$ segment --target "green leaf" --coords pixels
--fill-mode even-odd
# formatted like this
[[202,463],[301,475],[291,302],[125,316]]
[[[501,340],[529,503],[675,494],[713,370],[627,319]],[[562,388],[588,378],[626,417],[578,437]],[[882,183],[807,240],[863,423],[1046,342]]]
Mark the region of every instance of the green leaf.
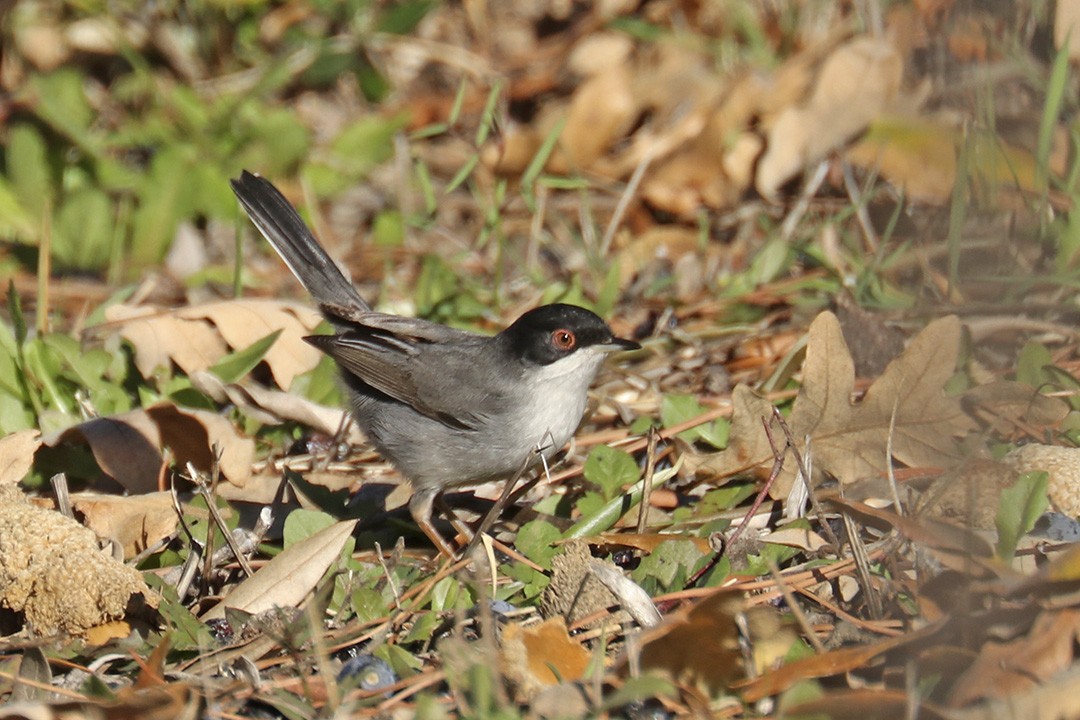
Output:
[[75,191],[65,198],[57,214],[52,247],[55,258],[59,267],[87,270],[97,270],[106,266],[110,258],[115,232],[113,221],[113,204],[105,193],[94,187],[87,186]]
[[618,690],[605,696],[600,709],[607,711],[616,710],[633,702],[660,697],[673,697],[677,696],[678,691],[671,681],[655,674],[645,674],[638,677],[631,677],[626,679]]
[[609,529],[627,512],[641,501],[645,480],[641,480],[628,490],[609,501],[598,511],[591,515],[584,516],[563,534],[563,539],[571,539],[585,537],[601,533]]
[[515,544],[516,549],[532,561],[546,568],[550,568],[551,559],[557,551],[553,543],[561,538],[562,534],[555,526],[544,520],[533,520],[522,525],[518,532]]
[[30,83],[38,103],[35,110],[39,116],[53,127],[92,155],[98,155],[98,149],[88,129],[95,114],[91,109],[84,90],[84,77],[80,72],[72,68],[63,68],[50,74],[34,76]]
[[152,160],[149,176],[145,178],[138,207],[134,214],[131,255],[132,262],[139,267],[151,265],[161,261],[174,238],[179,219],[186,216],[189,210],[192,190],[190,175],[192,163],[185,147],[174,145],[159,151]]
[[600,487],[605,500],[609,500],[622,492],[623,487],[637,481],[640,477],[640,472],[636,461],[632,455],[621,450],[603,445],[599,445],[591,451],[583,469],[583,473],[586,480]]
[[1053,364],[1053,360],[1049,350],[1040,343],[1029,341],[1021,350],[1017,359],[1016,376],[1017,381],[1038,389],[1051,379],[1045,369]]
[[[700,404],[693,395],[670,394],[663,397],[661,407],[661,420],[664,428],[671,428],[698,417],[707,412],[708,408]],[[678,437],[690,443],[700,440],[718,449],[726,449],[730,427],[729,421],[723,417],[679,433]]]
[[177,650],[201,650],[215,646],[216,642],[209,631],[207,625],[198,620],[177,598],[175,587],[152,582],[162,597],[158,610],[169,628],[172,647]]
[[256,367],[281,334],[282,328],[274,331],[243,349],[229,354],[224,357],[208,369],[226,383],[235,383]]
[[996,519],[996,525],[999,535],[996,554],[1002,559],[1008,561],[1013,558],[1019,539],[1033,528],[1037,520],[1049,507],[1047,490],[1048,482],[1048,474],[1042,470],[1022,474],[1012,486],[1001,491]]
[[382,594],[373,588],[365,586],[361,586],[354,591],[351,597],[351,603],[358,620],[362,623],[372,622],[386,617],[389,612],[389,606]]
[[375,245],[382,247],[400,247],[405,241],[405,226],[404,219],[399,210],[388,210],[379,213],[375,218],[371,234]]
[[47,147],[45,141],[37,129],[29,124],[21,123],[14,126],[9,133],[6,156],[7,171],[19,200],[36,227],[45,219],[45,214],[50,213],[53,204],[54,188],[47,156]]
[[8,309],[14,328],[15,345],[16,349],[22,348],[25,343],[27,336],[27,327],[22,309],[21,298],[15,288],[13,280],[9,280],[7,299]]
[[36,243],[38,235],[38,225],[18,198],[13,186],[6,178],[0,176],[0,235],[15,241],[27,244]]
[[300,508],[289,513],[285,520],[283,528],[283,544],[286,549],[294,544],[314,535],[318,532],[335,524],[338,520],[327,513],[319,511]]
[[630,575],[648,591],[650,579],[664,591],[683,587],[691,572],[704,556],[695,543],[688,539],[673,539],[661,542],[651,554],[643,558],[640,564]]
[[398,34],[405,34],[410,32],[415,28],[428,12],[438,4],[432,0],[401,0],[403,1],[386,4],[381,11],[375,23],[376,31]]

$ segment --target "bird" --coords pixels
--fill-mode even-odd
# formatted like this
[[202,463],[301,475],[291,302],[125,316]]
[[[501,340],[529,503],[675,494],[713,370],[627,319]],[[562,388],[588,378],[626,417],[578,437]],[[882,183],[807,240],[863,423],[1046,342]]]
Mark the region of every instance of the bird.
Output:
[[642,347],[635,341],[618,337],[598,315],[582,307],[560,303],[536,306],[494,336],[452,328],[436,322],[375,311],[359,294],[282,193],[266,178],[246,170],[229,182],[244,211],[310,295],[335,332],[303,338],[336,362],[349,398],[349,412],[375,447],[413,486],[408,508],[418,527],[442,554],[454,558],[454,550],[432,522],[433,504],[444,489],[515,478],[526,469],[547,461],[567,444],[580,423],[586,408],[588,390],[608,354]]

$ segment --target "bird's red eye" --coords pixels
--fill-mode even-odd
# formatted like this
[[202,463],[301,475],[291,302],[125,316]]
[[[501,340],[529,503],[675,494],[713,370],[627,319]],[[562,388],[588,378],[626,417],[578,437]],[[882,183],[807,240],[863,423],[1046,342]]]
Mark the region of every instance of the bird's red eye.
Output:
[[555,348],[566,351],[572,350],[576,344],[576,337],[572,331],[565,329],[556,329],[551,336],[551,341]]

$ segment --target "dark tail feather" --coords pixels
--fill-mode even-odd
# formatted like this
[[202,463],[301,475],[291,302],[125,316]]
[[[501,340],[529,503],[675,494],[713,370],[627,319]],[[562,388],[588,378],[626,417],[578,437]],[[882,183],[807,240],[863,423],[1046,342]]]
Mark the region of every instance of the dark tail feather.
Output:
[[230,181],[233,190],[245,211],[258,229],[279,254],[292,272],[318,303],[329,308],[358,309],[366,310],[370,308],[319,243],[292,206],[276,187],[266,179],[244,170],[239,178]]

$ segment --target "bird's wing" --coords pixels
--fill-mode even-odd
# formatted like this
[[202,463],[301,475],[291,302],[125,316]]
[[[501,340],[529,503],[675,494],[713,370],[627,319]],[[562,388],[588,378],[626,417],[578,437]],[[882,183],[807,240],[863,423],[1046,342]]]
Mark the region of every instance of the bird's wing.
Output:
[[440,422],[461,429],[476,429],[486,416],[503,411],[505,401],[490,377],[477,366],[474,355],[489,350],[485,338],[431,323],[423,323],[394,316],[385,316],[388,325],[412,324],[412,336],[367,329],[350,331],[335,335],[312,336],[307,340],[333,358],[343,370],[356,376],[376,390]]

